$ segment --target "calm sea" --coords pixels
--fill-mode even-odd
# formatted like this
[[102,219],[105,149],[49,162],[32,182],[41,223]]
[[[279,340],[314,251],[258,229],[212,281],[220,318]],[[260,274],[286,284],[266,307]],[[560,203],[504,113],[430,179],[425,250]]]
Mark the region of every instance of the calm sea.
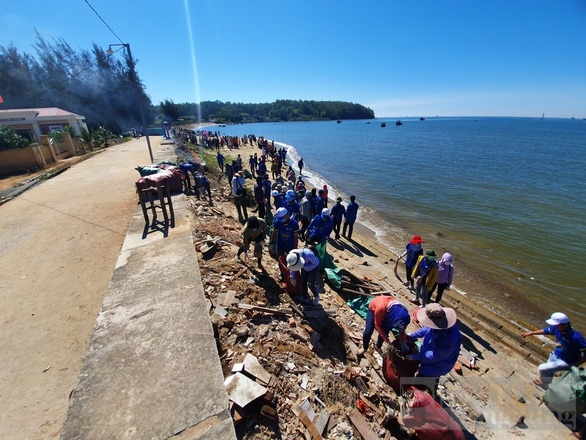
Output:
[[346,203],[350,194],[354,194],[360,206],[359,220],[375,231],[379,240],[395,252],[401,252],[407,240],[414,234],[423,235],[426,249],[432,248],[439,254],[448,251],[454,255],[456,293],[465,294],[485,306],[507,310],[527,321],[542,326],[544,318],[554,311],[565,311],[579,328],[586,314],[583,298],[586,281],[586,120],[513,118],[439,118],[402,119],[403,126],[395,126],[395,119],[377,119],[369,121],[264,123],[229,126],[217,129],[224,135],[262,135],[288,148],[290,162],[295,166],[299,157],[303,157],[308,178],[314,185],[328,183],[331,195],[341,195]]

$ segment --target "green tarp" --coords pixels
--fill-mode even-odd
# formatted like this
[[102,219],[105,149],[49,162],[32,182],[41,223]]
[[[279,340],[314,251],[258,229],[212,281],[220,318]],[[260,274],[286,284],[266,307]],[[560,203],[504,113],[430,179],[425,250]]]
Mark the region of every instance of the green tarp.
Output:
[[567,411],[576,411],[576,415],[586,412],[586,393],[584,389],[586,385],[586,369],[572,366],[570,370],[565,373],[557,380],[551,383],[544,395],[544,400],[550,408],[559,413]]

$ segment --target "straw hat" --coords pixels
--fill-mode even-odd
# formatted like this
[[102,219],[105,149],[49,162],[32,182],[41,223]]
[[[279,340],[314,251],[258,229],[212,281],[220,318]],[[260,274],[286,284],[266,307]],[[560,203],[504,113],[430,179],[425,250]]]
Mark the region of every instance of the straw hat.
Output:
[[456,312],[450,308],[445,308],[436,303],[432,303],[423,308],[420,308],[417,312],[417,319],[422,325],[434,329],[447,329],[452,327],[456,323],[457,319]]

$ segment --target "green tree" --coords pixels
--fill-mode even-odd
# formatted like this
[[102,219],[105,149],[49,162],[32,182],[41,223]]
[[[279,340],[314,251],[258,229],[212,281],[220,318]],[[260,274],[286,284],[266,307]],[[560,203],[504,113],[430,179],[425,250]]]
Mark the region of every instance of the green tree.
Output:
[[0,125],[0,149],[1,151],[28,147],[30,144],[28,140],[14,132],[14,131],[7,126],[3,125]]

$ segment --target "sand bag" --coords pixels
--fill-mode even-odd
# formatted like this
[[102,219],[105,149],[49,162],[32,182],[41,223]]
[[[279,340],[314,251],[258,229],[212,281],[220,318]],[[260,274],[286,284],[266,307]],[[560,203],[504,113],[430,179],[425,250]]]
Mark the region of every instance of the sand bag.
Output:
[[291,295],[297,295],[301,294],[302,289],[301,288],[301,283],[299,279],[295,285],[291,282],[289,269],[287,268],[286,259],[285,255],[278,258],[279,263],[279,267],[281,272],[282,277],[286,285],[286,291]]
[[[383,375],[386,381],[393,389],[396,393],[400,394],[403,390],[401,386],[401,378],[413,377],[416,373],[419,367],[420,362],[415,360],[408,360],[403,357],[399,343],[400,342],[396,339],[391,342],[392,348],[388,354],[384,356],[382,369]],[[407,342],[411,351],[407,354],[417,353],[418,349],[414,341],[411,340]]]
[[402,419],[405,426],[415,430],[419,440],[464,440],[465,437],[461,427],[428,393],[411,386],[405,395],[407,398],[407,406],[406,413]]

